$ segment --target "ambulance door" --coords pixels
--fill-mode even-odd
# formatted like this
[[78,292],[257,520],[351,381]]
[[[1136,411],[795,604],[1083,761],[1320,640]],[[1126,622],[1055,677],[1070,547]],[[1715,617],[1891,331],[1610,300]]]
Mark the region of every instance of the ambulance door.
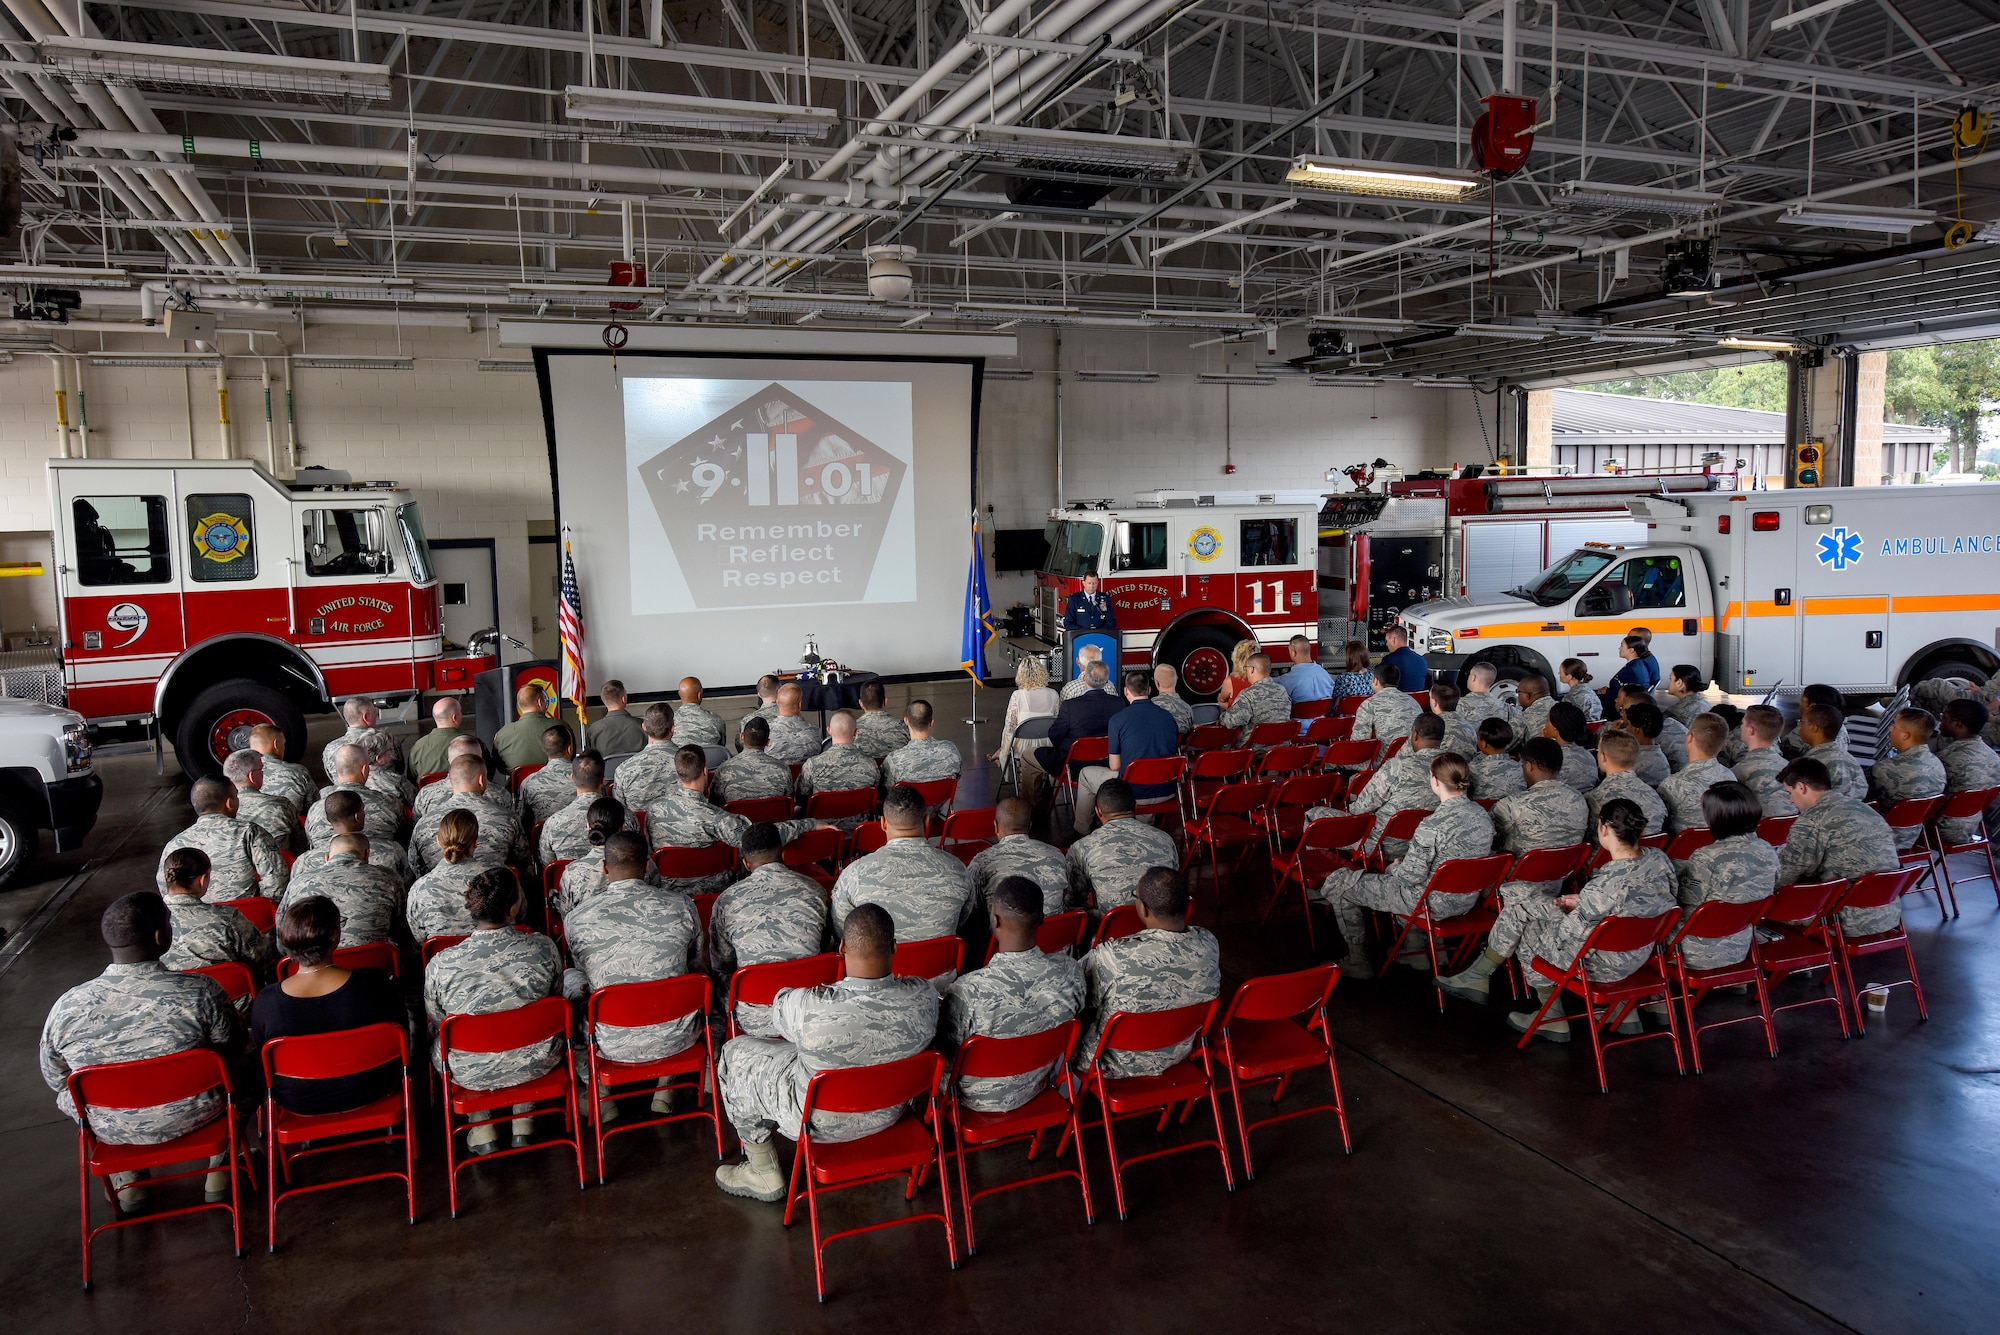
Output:
[[1568,624],[1569,653],[1585,662],[1597,682],[1608,682],[1624,663],[1618,651],[1625,637],[1640,626],[1652,632],[1654,653],[1664,669],[1676,663],[1692,661],[1699,651],[1699,613],[1689,597],[1687,561],[1680,552],[1658,551],[1623,554],[1577,601],[1575,614]]
[[186,544],[177,540],[176,495],[172,469],[59,468],[50,470],[57,497],[58,596],[65,684],[71,706],[93,719],[151,713],[158,674],[186,647],[182,607]]
[[1749,691],[1769,690],[1782,683],[1800,684],[1798,627],[1801,607],[1796,594],[1799,577],[1796,528],[1798,511],[1753,509],[1749,516],[1738,516],[1738,522],[1748,519],[1750,530],[1745,536],[1745,571],[1742,598],[1743,630],[1742,681],[1731,688]]
[[348,498],[336,492],[298,497],[294,507],[296,539],[293,599],[298,642],[318,663],[334,696],[406,692],[415,688],[410,576],[399,553],[390,501],[384,498]]
[[1855,692],[1889,688],[1887,633],[1890,601],[1886,595],[1870,592],[1862,565],[1862,538],[1844,525],[1834,528],[1832,505],[1802,509],[1785,515],[1784,520],[1803,519],[1817,509],[1824,513],[1824,523],[1799,523],[1793,550],[1803,549],[1805,559],[1799,561],[1799,588],[1801,652],[1800,681],[1830,683]]

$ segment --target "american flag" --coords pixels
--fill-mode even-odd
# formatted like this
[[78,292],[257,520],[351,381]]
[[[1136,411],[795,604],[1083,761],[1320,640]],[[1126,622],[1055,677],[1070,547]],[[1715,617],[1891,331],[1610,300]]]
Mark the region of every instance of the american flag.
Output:
[[584,632],[579,590],[567,529],[564,533],[559,602],[559,630],[561,643],[560,694],[573,703],[580,722],[584,716],[586,689],[584,661]]

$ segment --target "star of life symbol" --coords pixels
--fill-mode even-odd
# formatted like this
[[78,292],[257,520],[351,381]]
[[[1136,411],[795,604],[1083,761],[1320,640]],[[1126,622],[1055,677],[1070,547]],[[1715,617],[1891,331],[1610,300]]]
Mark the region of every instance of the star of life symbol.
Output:
[[1837,572],[1845,570],[1849,565],[1858,563],[1861,558],[1862,536],[1843,527],[1836,527],[1830,533],[1822,535],[1818,540],[1817,560]]

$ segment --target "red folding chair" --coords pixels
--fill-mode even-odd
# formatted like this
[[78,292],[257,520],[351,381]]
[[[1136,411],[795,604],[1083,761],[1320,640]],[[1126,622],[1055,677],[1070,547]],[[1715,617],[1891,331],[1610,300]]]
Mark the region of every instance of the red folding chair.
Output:
[[[1755,901],[1736,903],[1712,900],[1700,903],[1670,937],[1663,951],[1676,986],[1687,1029],[1690,1054],[1696,1074],[1704,1072],[1699,1052],[1699,1036],[1702,1032],[1735,1024],[1762,1023],[1770,1057],[1777,1057],[1775,1031],[1764,972],[1754,931],[1744,961],[1700,970],[1686,964],[1685,943],[1689,940],[1722,940],[1750,928],[1763,919],[1776,896],[1767,896]],[[1758,1013],[1702,1024],[1696,1021],[1694,1005],[1716,987],[1748,985],[1753,988],[1759,1006]]]
[[562,859],[551,862],[543,868],[541,882],[544,901],[548,902],[560,887],[563,872],[577,859]]
[[1663,831],[1659,833],[1643,835],[1640,843],[1641,847],[1658,849],[1664,852],[1670,845],[1672,837]]
[[[458,1217],[458,1175],[468,1164],[458,1148],[458,1132],[511,1121],[513,1105],[555,1103],[563,1119],[564,1135],[517,1148],[497,1146],[479,1158],[489,1160],[563,1146],[573,1149],[580,1191],[587,1184],[575,1076],[568,1043],[571,1010],[561,997],[546,997],[516,1008],[481,1014],[449,1014],[437,1030],[443,1089],[441,1104],[447,1138],[446,1149],[451,1217]],[[491,1053],[508,1051],[553,1039],[559,1048],[556,1065],[541,1077],[496,1090],[477,1090],[461,1085],[451,1073],[450,1058],[453,1053]],[[452,1124],[454,1115],[467,1119],[459,1126]]]
[[856,789],[813,792],[807,799],[806,814],[809,818],[831,821],[838,821],[871,816],[876,810],[879,803],[879,795],[873,787]]
[[1676,861],[1687,861],[1697,850],[1714,842],[1714,836],[1707,826],[1686,829],[1673,836],[1665,850],[1670,859]]
[[843,959],[838,953],[825,953],[799,959],[742,966],[735,970],[730,979],[726,1003],[726,1038],[736,1037],[742,1032],[737,1020],[737,1006],[742,1005],[770,1006],[780,990],[829,985],[839,980],[843,973]]
[[[946,1082],[946,1107],[950,1114],[962,1209],[965,1219],[968,1255],[976,1254],[973,1207],[984,1196],[1065,1178],[1075,1179],[1080,1186],[1087,1223],[1095,1223],[1077,1113],[1079,1091],[1069,1063],[1082,1025],[1074,1018],[1041,1033],[1012,1038],[972,1035],[959,1047]],[[1028,1142],[1031,1163],[1045,1134],[1057,1130],[1060,1140],[1074,1142],[1077,1161],[1075,1169],[1060,1169],[971,1191],[965,1166],[969,1153]],[[1006,1112],[979,1112],[964,1108],[960,1096],[961,1079],[1005,1079],[1053,1069],[1057,1071],[1056,1083],[1020,1107]]]
[[[958,1265],[943,1144],[926,1128],[941,1125],[935,1099],[944,1061],[936,1051],[925,1051],[902,1060],[877,1065],[823,1070],[812,1075],[805,1097],[799,1138],[788,1187],[784,1224],[791,1224],[803,1180],[813,1242],[817,1297],[825,1300],[824,1251],[833,1240],[935,1219],[944,1225],[951,1269]],[[822,1235],[819,1214],[819,1191],[845,1188],[906,1176],[905,1200],[912,1200],[924,1174],[936,1166],[942,1210],[903,1216]],[[817,1112],[854,1114],[901,1108],[914,1101],[923,1105],[919,1116],[906,1115],[884,1131],[856,1140],[821,1143],[812,1133],[812,1118]]]
[[1336,702],[1333,713],[1337,716],[1345,716],[1350,717],[1357,713],[1361,705],[1371,698],[1369,695],[1349,695],[1341,698]]
[[198,974],[212,978],[220,985],[230,1001],[236,1003],[254,996],[257,990],[254,976],[247,966],[235,961],[226,961],[181,971],[187,973]]
[[510,771],[509,780],[509,792],[518,796],[521,785],[525,780],[546,767],[546,762],[515,767]]
[[[1337,964],[1324,964],[1304,971],[1248,979],[1234,994],[1221,1020],[1222,1063],[1229,1076],[1246,1180],[1255,1180],[1248,1132],[1260,1127],[1328,1110],[1337,1116],[1345,1153],[1352,1153],[1352,1143],[1330,1038],[1327,1007],[1340,974]],[[1324,1062],[1328,1071],[1333,1099],[1245,1123],[1242,1098],[1244,1089],[1275,1082],[1272,1104],[1280,1102],[1292,1077]]]
[[1293,702],[1290,716],[1297,721],[1315,720],[1327,716],[1330,712],[1333,702],[1330,698]]
[[[1602,1093],[1609,1092],[1604,1056],[1611,1048],[1662,1038],[1670,1040],[1680,1074],[1687,1072],[1680,1042],[1678,1018],[1672,1005],[1672,989],[1655,952],[1629,977],[1612,983],[1589,979],[1586,964],[1594,950],[1617,952],[1645,949],[1656,952],[1678,923],[1681,910],[1673,908],[1647,919],[1612,915],[1597,924],[1570,966],[1556,966],[1536,956],[1529,967],[1554,987],[1516,1047],[1525,1047],[1552,1008],[1559,1008],[1564,995],[1577,994],[1586,1004],[1582,1020],[1591,1041]],[[1605,1040],[1601,1030],[1613,1030],[1640,1004],[1654,999],[1667,1002],[1668,1030]]]
[[1766,977],[1766,992],[1792,974],[1826,969],[1825,983],[1831,994],[1770,1007],[1773,1013],[1827,1004],[1835,1008],[1843,1038],[1850,1036],[1837,961],[1839,950],[1832,918],[1838,902],[1848,888],[1844,879],[1815,883],[1801,883],[1778,888],[1761,924],[1777,932],[1777,939],[1758,943],[1758,958]]
[[1756,831],[1759,837],[1774,847],[1782,847],[1786,841],[1791,827],[1797,820],[1796,816],[1763,817],[1760,821]]
[[1431,814],[1430,809],[1410,808],[1393,813],[1384,824],[1382,831],[1364,857],[1364,861],[1370,870],[1378,872],[1386,870],[1388,858],[1384,851],[1385,844],[1390,841],[1407,842],[1414,834],[1418,825]]
[[1334,806],[1344,777],[1336,773],[1300,773],[1278,782],[1267,811],[1273,854],[1294,843],[1305,827],[1308,812],[1314,808]]
[[1421,690],[1409,693],[1422,712],[1429,712],[1431,700],[1429,690]]
[[[1912,846],[1899,850],[1899,864],[1906,868],[1914,866],[1923,873],[1905,889],[1904,893],[1931,893],[1935,895],[1941,919],[1949,916],[1941,880],[1934,877],[1933,853],[1926,835],[1930,824],[1947,801],[1943,794],[1932,797],[1904,799],[1885,807],[1876,804],[1884,819],[1897,834],[1900,846],[1902,831],[1917,828],[1920,832]],[[1932,882],[1926,890],[1923,886],[1925,879]]]
[[[711,1121],[718,1161],[724,1152],[715,1073],[712,1033],[706,1021],[712,988],[706,975],[695,973],[661,980],[612,985],[596,989],[589,996],[585,1032],[588,1045],[590,1119],[593,1125],[599,1185],[605,1182],[605,1142],[611,1135],[682,1120],[703,1119]],[[599,1049],[598,1026],[632,1028],[669,1023],[697,1016],[696,1035],[690,1046],[675,1054],[651,1061],[625,1062],[605,1057]],[[637,1121],[621,1118],[616,1126],[606,1127],[602,1105],[615,1098],[663,1090],[685,1076],[697,1104],[692,1111],[654,1115]],[[626,1086],[622,1096],[612,1092]]]
[[[1219,1003],[1212,1000],[1155,1012],[1117,1012],[1108,1017],[1083,1079],[1098,1103],[1114,1182],[1114,1193],[1121,1222],[1128,1217],[1122,1178],[1126,1170],[1142,1161],[1213,1147],[1220,1157],[1228,1190],[1235,1191],[1233,1169],[1223,1136],[1220,1107],[1206,1035]],[[1161,1130],[1175,1107],[1204,1099],[1210,1104],[1214,1136],[1120,1159],[1113,1128],[1117,1121],[1158,1113]],[[1157,1076],[1107,1077],[1103,1065],[1106,1055],[1114,1052],[1140,1054],[1174,1049],[1192,1040],[1191,1053]]]
[[1360,796],[1378,772],[1374,769],[1362,769],[1347,773],[1346,791],[1343,800],[1343,804],[1349,806]]
[[[260,1053],[266,1091],[264,1128],[267,1160],[267,1251],[276,1251],[278,1206],[285,1200],[303,1194],[380,1180],[400,1180],[405,1186],[407,1222],[416,1223],[414,1106],[408,1037],[401,1024],[379,1023],[352,1029],[319,1034],[278,1037],[266,1043]],[[393,1063],[401,1068],[401,1083],[395,1091],[354,1109],[324,1114],[302,1114],[286,1109],[271,1092],[277,1079],[320,1080],[356,1075]],[[291,1183],[293,1165],[305,1157],[377,1144],[401,1144],[402,1167],[280,1189],[279,1182]]]
[[421,776],[416,783],[419,790],[430,785],[448,779],[448,771],[440,771]]
[[431,960],[439,953],[461,943],[467,939],[466,934],[443,934],[425,938],[420,945],[420,963],[426,968]]
[[1382,752],[1381,760],[1384,764],[1398,754],[1408,742],[1408,736],[1399,736],[1387,742]]
[[924,800],[926,811],[941,807],[947,815],[955,799],[958,783],[957,777],[947,777],[939,779],[901,785],[914,789]]
[[1057,805],[1068,805],[1073,811],[1075,796],[1075,776],[1079,766],[1105,765],[1109,760],[1108,738],[1103,736],[1073,738],[1070,743],[1056,777],[1054,800]]
[[1344,741],[1350,738],[1354,724],[1351,716],[1327,716],[1311,720],[1300,740],[1304,743],[1318,747],[1323,747],[1335,741]]
[[1144,929],[1135,905],[1126,904],[1115,907],[1103,914],[1091,943],[1093,949],[1108,941],[1135,935]]
[[892,972],[895,976],[934,979],[948,972],[955,973],[963,968],[964,941],[956,935],[897,943],[893,956]]
[[268,934],[274,930],[277,910],[277,901],[259,896],[250,896],[236,899],[213,901],[216,905],[234,908],[246,918],[257,931]]
[[848,857],[850,861],[878,850],[886,845],[888,838],[885,827],[880,820],[872,820],[857,826],[850,836]]
[[[1436,866],[1419,899],[1408,914],[1390,914],[1391,922],[1400,928],[1384,960],[1383,971],[1394,964],[1408,935],[1414,930],[1423,930],[1433,978],[1462,969],[1472,951],[1491,929],[1498,916],[1497,890],[1514,860],[1513,855],[1503,852],[1480,858],[1449,859]],[[1464,912],[1444,918],[1436,917],[1431,907],[1432,896],[1476,895],[1474,903]],[[1444,961],[1449,968],[1441,967],[1436,944],[1440,939],[1456,943]],[[1444,1008],[1444,992],[1434,989],[1440,1013]]]
[[1317,748],[1301,743],[1289,742],[1272,746],[1257,759],[1255,773],[1258,778],[1278,780],[1303,773],[1313,766],[1317,757]]
[[1219,911],[1222,894],[1219,866],[1223,850],[1245,850],[1257,845],[1268,858],[1269,846],[1265,811],[1276,789],[1269,780],[1228,785],[1215,789],[1184,827],[1183,870],[1194,864],[1201,849],[1206,848]]
[[[198,1048],[164,1056],[78,1068],[69,1074],[66,1085],[78,1118],[78,1154],[83,1286],[92,1289],[92,1245],[96,1236],[116,1228],[213,1210],[229,1214],[236,1257],[242,1256],[241,1206],[237,1178],[239,1163],[255,1187],[255,1173],[246,1151],[238,1145],[232,1085],[222,1056],[209,1049]],[[194,1162],[196,1167],[148,1179],[150,1185],[208,1173],[211,1158],[226,1154],[231,1188],[226,1202],[196,1204],[122,1220],[108,1180],[113,1173],[139,1172]],[[220,1088],[225,1103],[220,1115],[208,1124],[165,1142],[134,1146],[101,1141],[90,1128],[89,1109],[138,1110],[183,1101]],[[112,1205],[112,1222],[91,1226],[90,1184],[93,1177],[104,1180],[104,1193]]]
[[1358,846],[1366,838],[1373,824],[1373,816],[1364,812],[1319,818],[1306,825],[1290,853],[1274,855],[1271,865],[1275,885],[1271,906],[1265,913],[1266,922],[1289,882],[1297,882],[1301,892],[1310,946],[1316,947],[1312,917],[1312,888],[1323,884],[1327,876],[1337,869],[1358,865],[1360,858]]
[[[2000,900],[2000,865],[1996,864],[1990,833],[1985,824],[1984,813],[1993,802],[2000,799],[2000,787],[1960,792],[1950,796],[1934,812],[1926,825],[1924,838],[1931,851],[1935,854],[1938,871],[1951,902],[1951,917],[1959,916],[1954,883],[1950,871],[1950,857],[1961,853],[1976,852],[1984,855],[1989,867],[1988,882],[1995,888],[1996,900]],[[1947,820],[1976,821],[1979,827],[1966,841],[1953,843],[1947,840],[1941,832],[1941,823]]]
[[1839,901],[1831,919],[1838,948],[1840,966],[1859,1035],[1866,1036],[1864,1008],[1853,974],[1851,961],[1862,956],[1899,951],[1904,957],[1909,977],[1887,983],[1870,983],[1871,988],[1911,986],[1922,1023],[1928,1021],[1928,1012],[1907,932],[1901,923],[1886,931],[1848,936],[1839,916],[1839,910],[1881,908],[1896,904],[1913,887],[1923,873],[1918,867],[1904,867],[1897,871],[1871,873],[1852,880],[1846,894]]
[[1225,750],[1210,750],[1194,753],[1186,770],[1183,786],[1183,821],[1190,819],[1198,807],[1216,791],[1225,786],[1239,782],[1248,775],[1255,754],[1247,748],[1233,748]]
[[[1083,910],[1072,910],[1045,918],[1036,931],[1035,947],[1044,954],[1069,953],[1080,947],[1088,930],[1088,913]],[[989,940],[983,961],[989,964],[998,950],[997,937]]]
[[[331,954],[330,963],[337,967],[352,969],[366,968],[378,970],[393,979],[399,977],[399,953],[394,944],[386,941],[336,948]],[[297,973],[299,966],[293,958],[286,956],[278,961],[276,973],[281,982]]]
[[839,828],[826,827],[806,831],[785,844],[781,851],[781,859],[784,865],[811,877],[830,890],[837,879],[838,866],[846,845],[846,836]]
[[698,848],[670,846],[658,849],[653,856],[656,871],[663,880],[698,880],[735,871],[738,857],[736,849],[720,841]]
[[1254,748],[1266,748],[1296,742],[1298,738],[1297,724],[1288,720],[1252,725],[1246,744]]
[[1236,749],[1240,735],[1239,729],[1213,723],[1199,725],[1192,729],[1183,743],[1184,750],[1191,754],[1215,750]]
[[967,864],[981,852],[992,846],[996,839],[995,808],[988,807],[974,810],[952,811],[945,818],[940,835],[940,847]]
[[1178,755],[1169,757],[1139,758],[1122,765],[1119,777],[1136,788],[1167,786],[1171,790],[1160,796],[1135,798],[1135,814],[1159,818],[1182,815],[1180,789],[1187,772],[1187,763],[1184,757]]
[[724,810],[744,817],[754,823],[781,823],[791,819],[795,810],[794,800],[785,794],[767,797],[735,800],[724,804]]

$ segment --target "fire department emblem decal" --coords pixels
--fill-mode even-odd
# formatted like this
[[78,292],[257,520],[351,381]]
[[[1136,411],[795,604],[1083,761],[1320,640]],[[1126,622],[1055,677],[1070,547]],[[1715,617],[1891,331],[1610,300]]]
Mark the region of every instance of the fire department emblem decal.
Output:
[[1205,563],[1214,560],[1221,553],[1223,541],[1220,533],[1214,527],[1202,526],[1194,530],[1189,536],[1187,546],[1188,553],[1197,560]]
[[247,527],[240,518],[219,512],[201,518],[196,521],[192,537],[193,547],[202,559],[225,564],[248,554],[250,535]]

